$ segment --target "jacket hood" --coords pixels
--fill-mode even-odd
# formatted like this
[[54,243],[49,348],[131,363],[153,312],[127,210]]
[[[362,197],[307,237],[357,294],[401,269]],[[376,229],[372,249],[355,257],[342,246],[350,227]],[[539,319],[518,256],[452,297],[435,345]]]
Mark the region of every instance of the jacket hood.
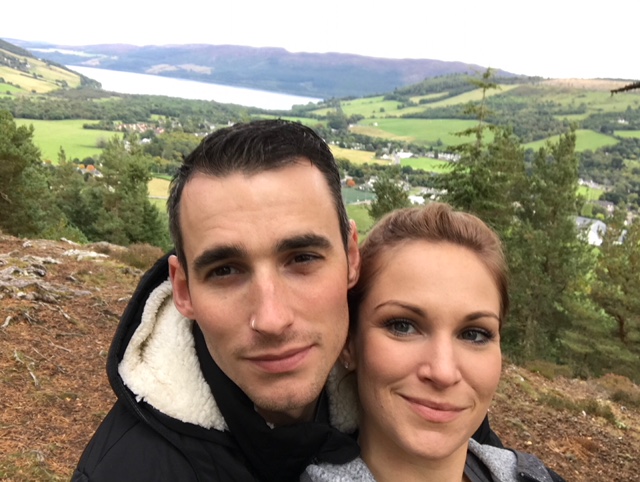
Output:
[[[168,277],[168,255],[160,260],[141,280],[122,318],[109,353],[108,370],[110,381],[117,395],[126,399],[131,407],[143,401],[162,413],[180,421],[209,429],[224,431],[228,429],[227,424],[201,371],[192,330],[194,321],[183,317],[174,306],[172,295],[172,287]],[[341,364],[336,363],[330,374],[326,385],[331,425],[342,432],[351,433],[357,429],[358,415],[355,376],[350,376]]]

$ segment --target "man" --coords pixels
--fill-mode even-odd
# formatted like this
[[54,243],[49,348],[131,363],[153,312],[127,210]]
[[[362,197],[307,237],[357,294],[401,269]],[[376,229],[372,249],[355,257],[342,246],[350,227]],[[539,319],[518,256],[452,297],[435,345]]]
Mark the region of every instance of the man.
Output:
[[80,481],[171,480],[294,480],[313,459],[343,463],[359,453],[354,439],[339,431],[354,432],[355,414],[342,414],[338,383],[343,375],[335,373],[329,389],[323,389],[347,337],[347,290],[357,279],[359,257],[355,224],[350,225],[341,199],[339,173],[328,146],[308,127],[282,121],[260,121],[215,131],[188,157],[173,181],[169,201],[170,226],[177,254],[160,261],[142,280],[126,310],[109,353],[108,374],[118,400],[85,450],[72,480]]
[[339,173],[328,146],[311,130],[299,124],[271,120],[238,125],[211,133],[187,158],[172,183],[168,205],[171,231],[177,255],[162,259],[143,277],[124,314],[109,353],[108,376],[118,399],[87,447],[74,474],[73,481],[207,481],[296,480],[310,462],[345,463],[358,455],[354,434],[357,427],[356,401],[350,384],[342,383],[347,371],[335,363],[346,339],[348,326],[347,291],[358,279],[359,257],[355,223],[349,223],[341,197]]

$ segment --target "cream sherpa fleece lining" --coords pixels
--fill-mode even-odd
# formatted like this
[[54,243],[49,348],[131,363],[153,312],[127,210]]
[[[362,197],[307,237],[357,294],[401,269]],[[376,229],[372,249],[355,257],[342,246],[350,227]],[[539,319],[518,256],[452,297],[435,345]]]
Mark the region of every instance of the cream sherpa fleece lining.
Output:
[[[171,281],[165,281],[151,293],[144,308],[141,323],[132,337],[119,366],[119,373],[127,387],[135,393],[137,401],[144,401],[165,414],[184,422],[222,431],[227,429],[226,423],[202,374],[192,334],[192,321],[182,316],[173,305]],[[358,416],[355,376],[348,376],[341,364],[337,363],[331,372],[327,384],[332,425],[343,432],[350,433],[356,429]]]

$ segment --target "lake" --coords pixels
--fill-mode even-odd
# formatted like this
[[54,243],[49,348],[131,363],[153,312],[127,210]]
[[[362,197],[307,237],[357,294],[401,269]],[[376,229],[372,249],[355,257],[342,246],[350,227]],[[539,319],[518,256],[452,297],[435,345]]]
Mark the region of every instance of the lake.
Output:
[[250,107],[255,107],[273,110],[289,110],[294,105],[320,101],[321,99],[230,86],[144,74],[117,71],[80,66],[68,65],[67,68],[100,82],[104,90],[118,93],[168,96],[188,99],[211,100],[221,103],[230,103]]

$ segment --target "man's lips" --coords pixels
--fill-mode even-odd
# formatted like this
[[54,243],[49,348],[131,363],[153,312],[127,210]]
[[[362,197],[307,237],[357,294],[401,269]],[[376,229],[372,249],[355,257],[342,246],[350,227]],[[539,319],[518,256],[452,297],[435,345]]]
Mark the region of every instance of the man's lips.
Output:
[[401,396],[408,404],[413,411],[426,420],[433,423],[447,423],[452,421],[459,417],[464,412],[465,408],[456,405],[424,399],[405,396]]
[[296,369],[306,358],[312,349],[312,345],[304,345],[306,346],[292,348],[276,352],[266,353],[247,357],[250,362],[263,371],[270,373],[282,373],[289,372]]

